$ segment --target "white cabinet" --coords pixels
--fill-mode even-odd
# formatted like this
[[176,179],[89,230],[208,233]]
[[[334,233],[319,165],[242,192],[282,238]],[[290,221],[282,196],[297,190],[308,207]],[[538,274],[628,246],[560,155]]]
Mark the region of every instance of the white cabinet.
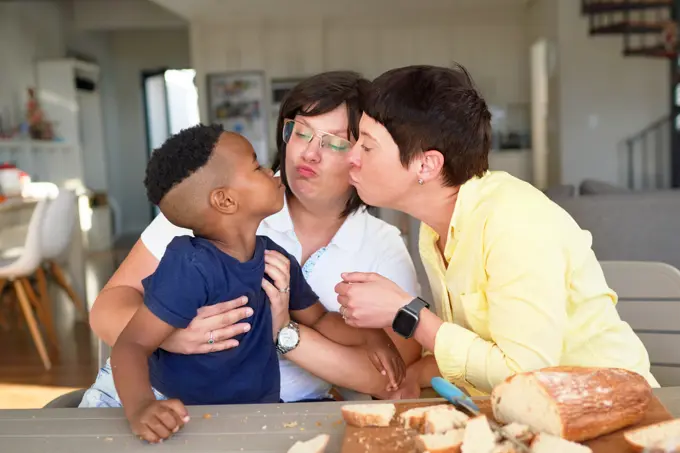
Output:
[[[35,174],[34,179],[53,182],[61,186],[65,185],[77,189],[87,188],[96,191],[107,191],[107,181],[101,108],[99,89],[99,66],[73,59],[58,59],[54,60],[39,61],[36,65],[37,89],[38,99],[48,121],[52,121],[56,136],[60,139],[59,149],[63,152],[44,156],[44,163],[49,165],[53,171],[45,172],[44,167],[24,168],[31,174]],[[49,148],[47,143],[41,146]]]

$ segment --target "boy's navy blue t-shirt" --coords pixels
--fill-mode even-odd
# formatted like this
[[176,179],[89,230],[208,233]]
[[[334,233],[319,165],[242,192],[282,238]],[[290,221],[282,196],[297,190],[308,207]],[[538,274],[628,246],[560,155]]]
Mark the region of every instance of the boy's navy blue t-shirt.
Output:
[[280,376],[277,352],[272,337],[272,320],[269,300],[260,284],[265,275],[264,250],[268,249],[280,252],[290,259],[290,310],[302,310],[317,302],[318,298],[304,278],[298,261],[266,236],[257,236],[254,256],[250,261],[242,263],[220,250],[206,239],[182,236],[174,239],[169,245],[155,272],[143,281],[146,307],[160,319],[176,328],[186,328],[196,315],[198,308],[246,296],[254,314],[246,320],[252,325],[249,331],[236,337],[240,345],[229,350],[205,354],[187,355],[171,353],[161,349],[156,350],[149,359],[151,385],[168,398],[177,398],[187,405],[268,403],[280,401]]

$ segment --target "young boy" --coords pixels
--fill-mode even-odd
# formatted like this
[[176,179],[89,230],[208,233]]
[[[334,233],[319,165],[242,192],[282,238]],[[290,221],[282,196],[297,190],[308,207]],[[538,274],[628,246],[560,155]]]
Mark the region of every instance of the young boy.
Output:
[[[387,367],[392,359],[401,360],[383,330],[357,330],[346,325],[339,315],[327,314],[304,278],[297,261],[267,237],[255,235],[258,226],[263,219],[279,211],[283,205],[284,187],[271,171],[259,166],[252,145],[240,135],[223,131],[222,127],[197,125],[172,136],[153,154],[148,164],[145,182],[149,198],[173,224],[193,230],[194,236],[176,237],[169,245],[155,272],[143,281],[145,302],[122,332],[112,350],[111,363],[114,381],[106,368],[101,370],[93,387],[86,392],[81,406],[123,406],[134,433],[150,442],[157,442],[172,435],[189,419],[184,405],[267,403],[280,403],[280,375],[275,340],[281,327],[273,324],[269,301],[264,288],[274,284],[281,293],[289,293],[291,317],[339,343],[354,346],[363,344],[385,357]],[[249,331],[237,337],[237,348],[208,354],[186,355],[170,353],[158,348],[175,329],[187,327],[200,307],[246,295],[253,312]],[[278,252],[289,260],[290,278],[264,264]],[[396,372],[399,380],[403,377],[403,361]]]

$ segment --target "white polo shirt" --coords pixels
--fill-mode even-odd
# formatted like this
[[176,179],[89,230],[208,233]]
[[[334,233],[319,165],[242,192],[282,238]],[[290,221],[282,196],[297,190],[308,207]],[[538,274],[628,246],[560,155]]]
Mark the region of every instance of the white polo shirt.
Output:
[[[339,311],[339,306],[334,288],[341,280],[340,273],[353,271],[378,273],[392,280],[413,296],[419,295],[420,291],[413,262],[397,228],[371,215],[363,208],[347,218],[329,244],[310,256],[303,266],[303,274],[328,311]],[[281,397],[285,402],[327,397],[331,385],[280,356],[281,384]],[[296,236],[286,203],[281,211],[265,219],[258,229],[257,234],[267,236],[300,261],[301,257],[301,245]],[[141,235],[142,242],[157,259],[161,259],[167,246],[176,235],[192,235],[191,231],[177,227],[160,214],[152,222]],[[359,398],[358,394],[351,392],[343,392],[346,397]]]

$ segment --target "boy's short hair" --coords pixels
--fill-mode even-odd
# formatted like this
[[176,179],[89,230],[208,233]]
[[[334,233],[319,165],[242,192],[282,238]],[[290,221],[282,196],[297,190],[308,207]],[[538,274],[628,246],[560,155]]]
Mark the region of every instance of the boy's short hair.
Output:
[[183,130],[167,139],[158,149],[154,150],[147,165],[144,183],[149,201],[155,205],[160,205],[161,201],[174,186],[180,183],[206,164],[211,156],[216,144],[224,130],[222,126],[217,124],[207,125],[199,124]]
[[420,65],[400,68],[388,71],[377,78],[370,84],[363,98],[363,109],[366,114],[384,126],[391,135],[399,149],[401,163],[406,167],[420,152],[437,149],[443,156],[442,180],[446,186],[457,186],[476,176],[482,176],[488,169],[488,157],[491,141],[491,115],[484,100],[477,90],[469,73],[462,65],[455,64],[453,68]]

